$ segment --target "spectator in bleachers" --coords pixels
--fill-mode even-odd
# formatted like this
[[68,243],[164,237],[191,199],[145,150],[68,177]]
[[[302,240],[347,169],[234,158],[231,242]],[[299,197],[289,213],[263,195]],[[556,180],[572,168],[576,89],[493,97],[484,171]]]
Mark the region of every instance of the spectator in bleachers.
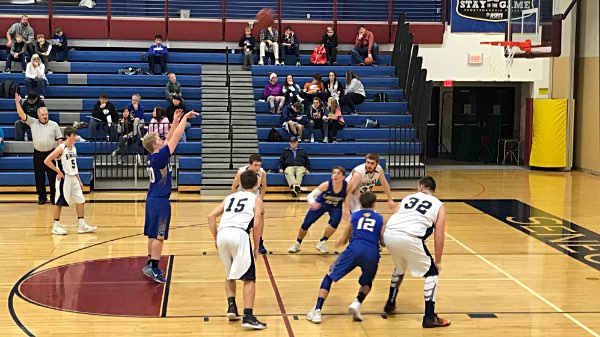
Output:
[[52,49],[52,45],[47,41],[46,42],[45,35],[43,34],[38,34],[36,38],[37,39],[37,43],[35,45],[35,53],[40,56],[41,59],[45,67],[46,74],[47,73],[52,73],[49,66],[49,61],[50,53]]
[[62,62],[67,61],[68,57],[68,42],[67,37],[64,33],[61,27],[55,27],[54,34],[52,38],[52,44],[51,57],[53,61]]
[[368,57],[373,59],[375,65],[379,63],[379,46],[375,41],[374,36],[372,32],[367,30],[362,25],[357,28],[357,34],[355,40],[355,45],[352,51],[352,56],[353,64],[357,64],[364,65],[364,58]]
[[321,101],[326,98],[326,94],[324,91],[324,86],[322,81],[322,77],[319,73],[315,73],[312,77],[314,79],[310,82],[306,82],[304,86],[303,90],[299,95],[304,99],[305,109],[313,102],[313,98],[317,97],[321,99]]
[[275,65],[279,65],[279,44],[278,46],[279,35],[278,30],[270,26],[265,29],[262,29],[260,33],[260,45],[259,52],[260,54],[259,65],[264,65],[264,59],[267,52],[271,51],[274,55],[275,61]]
[[[278,83],[278,75],[272,72],[269,76],[269,82],[265,85],[263,93],[263,98],[269,103],[270,109],[270,113],[274,114],[277,113],[281,113],[282,109],[285,104],[285,98],[282,92],[282,85]],[[275,100],[278,104],[277,111],[275,108]]]
[[4,145],[4,132],[2,128],[0,128],[0,157],[4,156],[3,155]]
[[327,142],[328,128],[328,124],[324,123],[324,119],[325,115],[324,110],[323,103],[320,98],[314,97],[312,103],[308,109],[306,126],[308,130],[308,139],[304,140],[308,142],[309,138],[311,143],[314,142],[314,136],[313,129],[323,129],[324,137],[324,142]]
[[165,75],[167,74],[166,69],[167,60],[168,54],[168,50],[166,46],[162,45],[162,36],[158,34],[155,37],[155,44],[149,47],[148,51],[149,73],[154,73],[154,66],[157,61],[160,65],[160,69],[161,69],[159,74]]
[[145,120],[144,117],[144,111],[145,113],[144,107],[141,103],[141,96],[138,94],[134,94],[131,99],[131,103],[129,103],[126,107],[133,119],[133,130],[134,136],[138,135],[142,136],[142,132],[144,125]]
[[22,70],[24,73],[27,65],[27,61],[28,53],[27,55],[25,40],[24,42],[21,34],[16,34],[15,39],[11,46],[7,51],[6,63],[6,67],[4,71],[5,73],[9,73],[11,71],[12,61],[20,61],[22,66]]
[[280,173],[285,173],[285,177],[293,197],[297,197],[301,192],[301,186],[304,175],[309,173],[310,165],[309,158],[304,149],[298,147],[298,137],[292,136],[289,142],[290,146],[282,151],[279,161],[278,167]]
[[176,74],[174,73],[169,73],[169,80],[166,85],[165,92],[167,101],[170,103],[172,99],[173,94],[178,94],[182,99],[182,93],[181,86],[180,82],[177,81]]
[[243,56],[243,70],[249,71],[254,62],[253,55],[253,51],[256,45],[256,41],[252,35],[252,28],[247,26],[244,30],[244,35],[240,39],[239,43],[239,47],[242,48]]
[[45,67],[40,58],[38,54],[34,54],[31,59],[26,68],[26,73],[25,83],[27,94],[28,96],[34,92],[38,94],[42,100],[44,99],[47,80],[45,74]]
[[[170,123],[173,123],[174,117],[177,110],[181,109],[184,116],[188,111],[182,101],[180,96],[177,94],[173,94],[170,106],[166,110],[166,116],[169,120]],[[190,121],[186,122],[185,130],[180,139],[181,142],[187,142],[187,137],[185,132],[191,127]]]
[[91,116],[89,126],[90,138],[97,139],[97,130],[103,130],[107,132],[107,138],[111,141],[117,141],[117,130],[118,116],[114,105],[108,101],[108,96],[103,92],[99,97],[99,101],[94,105]]
[[355,105],[360,104],[365,101],[366,95],[364,87],[362,83],[357,76],[352,70],[347,71],[345,80],[346,84],[345,94],[341,97],[339,103],[343,113],[345,107],[348,107],[352,115],[356,115],[357,113]]
[[134,118],[127,106],[122,109],[122,114],[119,120],[117,130],[119,138],[119,144],[115,150],[111,154],[113,157],[120,153],[123,156],[127,147],[137,141],[134,132]]
[[287,75],[286,78],[285,84],[283,85],[282,92],[285,98],[285,104],[292,104],[296,102],[302,102],[303,100],[299,95],[301,91],[299,85],[295,83],[292,75]]
[[44,107],[40,107],[37,112],[37,118],[26,115],[21,105],[21,98],[17,93],[15,96],[15,104],[17,112],[21,120],[25,122],[31,129],[34,152],[33,155],[33,164],[35,175],[36,189],[38,196],[38,204],[42,205],[48,202],[47,197],[45,184],[46,174],[50,187],[50,197],[53,204],[55,200],[55,185],[56,173],[44,164],[44,160],[53,150],[56,146],[62,143],[62,135],[58,124],[48,119],[48,110]]
[[328,98],[331,97],[335,98],[339,103],[339,98],[342,96],[344,91],[342,86],[337,79],[337,75],[334,71],[330,71],[328,75],[328,79],[324,84],[325,90],[327,94]]
[[165,140],[167,135],[170,130],[170,124],[169,120],[166,116],[165,111],[160,107],[155,107],[152,114],[152,118],[149,125],[148,132],[153,133],[158,133],[161,139]]
[[[33,118],[37,118],[38,116],[37,112],[40,107],[45,107],[44,101],[40,99],[36,93],[32,92],[22,104],[22,108],[27,116],[29,116]],[[28,136],[28,140],[32,139],[30,126],[20,119],[15,122],[15,141],[24,141],[26,133]]]
[[284,30],[284,35],[282,36],[280,57],[281,55],[280,64],[285,66],[285,55],[296,55],[296,66],[300,66],[299,46],[299,42],[297,37],[295,33],[290,26],[286,26]]
[[302,125],[303,113],[302,115],[303,105],[299,102],[293,103],[295,104],[285,106],[282,112],[280,120],[280,125],[290,134],[297,137],[299,141],[301,141],[302,133],[304,126]]
[[35,40],[34,29],[30,26],[28,21],[29,19],[27,15],[22,15],[20,21],[12,25],[8,30],[6,34],[7,39],[6,48],[10,49],[16,37],[16,34],[21,34],[25,42],[28,55],[33,55],[35,50],[34,46]]
[[336,99],[332,97],[330,97],[327,102],[327,113],[323,120],[328,126],[328,133],[324,139],[324,143],[330,141],[333,143],[337,143],[337,131],[343,129],[345,126],[345,122],[340,108]]
[[327,61],[326,65],[337,65],[337,56],[338,38],[336,33],[334,32],[333,27],[329,26],[326,30],[326,34],[323,35],[322,42],[322,46],[325,48],[326,52]]

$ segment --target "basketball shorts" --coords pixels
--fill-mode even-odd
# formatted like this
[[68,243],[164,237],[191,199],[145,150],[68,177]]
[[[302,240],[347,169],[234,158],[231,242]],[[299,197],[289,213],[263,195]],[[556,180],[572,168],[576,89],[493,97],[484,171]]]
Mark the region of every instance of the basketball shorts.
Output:
[[357,267],[360,267],[362,273],[359,279],[359,283],[361,286],[366,285],[371,285],[375,277],[377,270],[380,257],[379,248],[372,244],[368,243],[361,243],[360,241],[351,243],[338,257],[335,262],[331,265],[329,275],[334,282],[338,281]]
[[423,240],[417,237],[392,233],[385,231],[383,237],[385,245],[391,255],[398,273],[403,274],[408,266],[410,269],[413,277],[423,277],[429,272],[432,267],[436,269],[432,258]]
[[56,190],[55,201],[56,205],[60,206],[67,207],[72,203],[81,204],[85,202],[85,200],[81,186],[79,183],[79,179],[75,176],[65,175],[64,178],[55,182],[56,186]]
[[330,216],[329,225],[334,228],[337,228],[342,218],[342,207],[333,207],[328,205],[322,204],[320,208],[316,210],[309,209],[306,215],[303,223],[301,226],[304,230],[308,230],[308,228],[317,221],[320,217],[326,213],[329,213]]
[[241,228],[227,227],[219,230],[217,236],[217,246],[220,258],[224,266],[227,280],[255,280],[255,266],[249,234]]
[[158,198],[148,197],[146,201],[145,210],[145,218],[144,235],[150,238],[161,240],[167,240],[169,232],[171,213],[171,206],[168,198]]

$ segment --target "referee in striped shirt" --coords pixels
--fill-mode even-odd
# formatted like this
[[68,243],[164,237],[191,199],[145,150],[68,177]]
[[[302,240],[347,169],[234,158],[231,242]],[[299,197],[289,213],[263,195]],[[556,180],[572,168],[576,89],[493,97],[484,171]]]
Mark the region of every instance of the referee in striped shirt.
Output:
[[48,202],[47,197],[45,183],[46,174],[50,187],[50,197],[53,205],[55,202],[55,187],[56,173],[44,164],[44,160],[54,149],[57,145],[62,143],[62,135],[59,127],[57,123],[49,120],[48,111],[45,107],[38,108],[37,113],[38,119],[34,118],[25,114],[20,103],[22,98],[17,93],[15,96],[15,102],[18,115],[24,123],[30,126],[32,134],[32,138],[34,150],[33,161],[36,185],[36,191],[38,195],[38,204],[42,205]]

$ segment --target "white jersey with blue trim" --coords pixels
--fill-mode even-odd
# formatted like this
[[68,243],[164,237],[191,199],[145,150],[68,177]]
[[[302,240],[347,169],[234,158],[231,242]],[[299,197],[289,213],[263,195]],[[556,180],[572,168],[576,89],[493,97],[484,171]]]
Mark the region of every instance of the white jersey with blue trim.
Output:
[[221,218],[218,228],[219,230],[223,228],[238,228],[249,232],[253,225],[254,213],[256,205],[256,200],[257,196],[252,192],[248,191],[243,191],[234,193],[225,198],[224,203],[224,212]]
[[356,190],[361,194],[372,190],[375,185],[379,180],[381,175],[385,173],[383,169],[379,164],[372,173],[366,173],[366,164],[361,164],[353,169],[350,175],[346,176],[346,181],[349,182],[351,181],[354,174],[357,173],[361,174],[361,180],[359,185]]
[[385,233],[394,234],[406,234],[424,239],[427,239],[432,232],[438,216],[439,210],[443,204],[441,201],[434,196],[423,192],[419,192],[407,196],[402,200],[398,209],[389,219],[386,225]]
[[75,147],[73,144],[70,148],[66,146],[67,145],[63,143],[57,146],[62,147],[63,151],[59,158],[57,158],[57,165],[56,165],[63,174],[69,176],[73,176],[78,175],[77,156],[77,152]]
[[[262,177],[265,171],[261,168],[257,174],[257,179],[258,177],[257,183],[258,187],[256,191],[253,193],[257,196],[260,196],[260,194],[262,186]],[[250,170],[250,165],[245,165],[247,166],[240,167],[238,170],[239,173],[243,173],[245,171]],[[243,191],[243,189],[240,182],[240,184],[237,189],[238,193],[239,192]]]

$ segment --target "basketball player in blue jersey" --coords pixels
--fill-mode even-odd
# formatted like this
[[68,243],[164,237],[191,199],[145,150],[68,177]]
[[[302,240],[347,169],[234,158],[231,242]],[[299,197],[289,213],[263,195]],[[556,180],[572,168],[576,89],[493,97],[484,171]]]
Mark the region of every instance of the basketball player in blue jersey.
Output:
[[323,236],[315,247],[323,254],[329,253],[326,244],[327,240],[334,234],[342,218],[342,207],[346,197],[347,183],[344,179],[346,171],[343,167],[337,166],[332,169],[331,178],[327,181],[322,183],[308,195],[307,200],[310,207],[299,230],[296,242],[288,250],[289,253],[296,253],[300,250],[300,246],[310,227],[325,213],[329,213],[330,217],[329,225],[325,230]]
[[[253,309],[255,297],[255,286],[256,276],[254,260],[258,253],[258,247],[263,228],[263,222],[262,199],[255,193],[258,187],[258,175],[249,169],[240,174],[239,180],[242,190],[231,194],[208,215],[208,224],[226,272],[225,288],[228,299],[228,309],[227,314],[229,321],[239,320],[238,310],[235,302],[236,286],[236,280],[243,281],[244,314],[242,323],[242,327],[252,329],[265,329],[267,324],[260,322],[253,314]],[[250,241],[250,232],[252,232],[255,250],[253,250]],[[218,228],[216,222],[218,216],[222,216]]]
[[150,153],[147,160],[147,167],[150,183],[146,201],[144,235],[148,237],[148,261],[142,270],[144,274],[156,282],[165,283],[164,273],[158,268],[164,241],[168,239],[168,235],[171,215],[171,208],[169,200],[172,187],[172,169],[169,161],[183,133],[188,119],[194,118],[200,114],[192,110],[183,115],[183,109],[177,109],[170,130],[165,140],[161,139],[158,133],[147,133],[142,140],[143,147]]
[[384,222],[382,216],[374,211],[376,200],[375,194],[371,192],[365,192],[360,195],[359,200],[362,208],[352,214],[350,225],[339,240],[338,245],[346,244],[350,238],[350,244],[338,257],[331,267],[329,273],[323,279],[315,308],[307,314],[307,320],[317,324],[321,323],[321,310],[330,290],[332,282],[337,282],[357,267],[361,268],[362,273],[358,281],[361,287],[356,298],[348,308],[355,321],[362,321],[362,315],[360,311],[361,305],[371,289],[377,270],[380,257],[379,248],[384,229]]

